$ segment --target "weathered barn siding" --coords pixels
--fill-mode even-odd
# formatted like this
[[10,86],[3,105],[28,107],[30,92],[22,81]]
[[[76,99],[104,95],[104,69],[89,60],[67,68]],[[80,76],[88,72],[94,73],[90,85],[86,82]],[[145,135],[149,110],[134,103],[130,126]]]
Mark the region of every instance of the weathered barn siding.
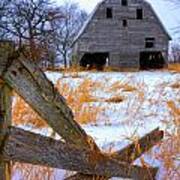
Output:
[[[98,4],[94,12],[91,16],[89,20],[78,35],[75,40],[73,44],[73,54],[76,59],[76,63],[80,61],[82,57],[85,53],[104,52],[109,52],[109,65],[117,67],[139,68],[140,52],[145,51],[161,51],[166,61],[167,61],[168,51],[168,43],[170,39],[169,35],[168,35],[157,16],[149,4],[143,0],[128,0],[128,6],[121,6],[121,0],[106,0]],[[145,38],[149,37],[155,37],[155,46],[152,48],[145,48]],[[143,8],[143,19],[136,19],[136,9]],[[113,18],[106,18],[106,8],[112,8]],[[127,20],[127,27],[123,27],[123,20]]]

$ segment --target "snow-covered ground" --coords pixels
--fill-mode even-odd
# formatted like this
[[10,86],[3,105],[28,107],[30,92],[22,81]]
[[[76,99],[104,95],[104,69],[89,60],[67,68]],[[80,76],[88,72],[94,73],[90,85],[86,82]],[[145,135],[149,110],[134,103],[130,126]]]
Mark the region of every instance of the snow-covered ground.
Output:
[[[127,145],[131,141],[127,139],[131,137],[135,134],[137,136],[142,136],[154,129],[154,128],[159,127],[163,130],[171,131],[171,127],[167,127],[167,124],[163,122],[166,120],[171,121],[172,117],[169,109],[166,102],[173,101],[179,109],[180,105],[180,89],[172,86],[174,84],[180,84],[180,74],[176,73],[172,73],[165,71],[164,72],[158,71],[142,71],[140,72],[125,73],[113,72],[85,72],[79,73],[79,78],[72,78],[70,74],[65,75],[70,77],[63,78],[61,73],[47,73],[48,78],[52,80],[55,84],[60,77],[62,83],[68,83],[72,88],[76,86],[86,78],[88,78],[94,81],[99,82],[103,84],[103,88],[97,89],[93,93],[93,95],[101,100],[114,96],[120,96],[125,97],[123,101],[119,103],[109,103],[101,102],[101,106],[105,106],[105,110],[99,118],[95,124],[90,124],[81,126],[86,130],[86,132],[94,138],[97,143],[103,150],[107,150],[111,146],[113,145],[113,150],[122,148]],[[123,87],[114,91],[108,92],[107,89],[117,82],[127,83],[137,88],[137,90],[131,91],[124,91]],[[153,166],[161,167],[157,179],[162,179],[163,169],[161,166],[161,162],[148,155],[144,156],[144,157],[147,162]],[[95,105],[99,106],[99,101],[93,104]],[[136,161],[137,165],[140,161]]]
[[[86,132],[93,137],[101,149],[108,151],[111,147],[114,150],[118,150],[124,147],[131,142],[131,137],[136,136],[141,137],[157,127],[163,130],[170,132],[173,130],[173,126],[168,126],[165,122],[169,121],[169,122],[173,121],[173,117],[167,104],[169,102],[174,102],[177,108],[180,108],[180,73],[173,73],[165,71],[142,71],[138,72],[130,72],[132,73],[124,72],[123,73],[117,72],[80,72],[76,78],[73,78],[71,73],[64,76],[60,73],[50,72],[46,72],[47,77],[55,84],[56,84],[58,80],[62,83],[67,83],[70,87],[75,88],[86,79],[91,79],[92,81],[101,83],[104,86],[101,86],[92,92],[92,95],[99,100],[91,104],[94,106],[103,106],[104,108],[103,112],[98,117],[96,122],[82,125]],[[145,161],[152,166],[160,167],[159,173],[157,177],[158,180],[164,179],[164,169],[160,160],[156,159],[149,153],[144,156]],[[122,86],[121,88],[113,90],[109,90],[113,85],[118,83],[127,84],[136,89],[132,90],[127,90]],[[123,100],[118,103],[111,102],[107,103],[104,100],[116,96],[121,96]],[[63,175],[67,173],[62,170],[56,170],[56,174],[55,179],[59,180],[63,179]],[[154,147],[154,152],[158,151],[158,148]],[[134,163],[140,164],[139,159]],[[12,180],[19,180],[15,178]],[[177,165],[180,165],[179,161]],[[173,180],[177,178],[175,176]]]
[[[180,84],[180,74],[176,73],[165,72],[155,71],[143,71],[141,72],[124,73],[112,72],[96,72],[92,73],[86,72],[79,73],[79,78],[74,78],[69,75],[69,78],[63,78],[62,74],[58,73],[46,73],[48,78],[54,82],[55,84],[59,78],[61,82],[68,83],[72,88],[76,86],[85,79],[91,79],[92,81],[99,82],[103,84],[103,88],[101,87],[97,90],[92,93],[95,97],[101,100],[114,96],[120,96],[125,97],[123,101],[119,103],[111,103],[101,102],[100,105],[106,108],[95,124],[83,126],[86,130],[86,131],[97,139],[97,143],[101,144],[102,141],[107,142],[111,142],[111,137],[113,142],[120,140],[120,136],[129,134],[133,133],[138,128],[139,133],[138,134],[142,135],[150,131],[158,126],[162,129],[167,128],[163,125],[162,121],[168,118],[171,118],[167,104],[168,101],[172,101],[175,102],[177,107],[180,107],[180,88],[173,88],[172,84]],[[124,91],[123,86],[121,89],[117,89],[114,93],[113,91],[108,92],[107,89],[117,82],[127,83],[132,86],[137,88],[137,90],[131,91]],[[99,101],[93,104],[95,105],[99,106]],[[128,126],[131,124],[131,127]],[[139,94],[141,95],[139,98]]]

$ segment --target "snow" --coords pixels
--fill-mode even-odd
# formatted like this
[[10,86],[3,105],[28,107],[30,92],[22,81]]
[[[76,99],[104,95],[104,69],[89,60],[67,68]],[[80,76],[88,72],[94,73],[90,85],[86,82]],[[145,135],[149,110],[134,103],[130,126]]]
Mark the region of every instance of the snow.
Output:
[[[179,74],[173,74],[167,71],[163,72],[157,71],[140,71],[142,72],[128,73],[109,72],[103,73],[91,73],[83,72],[79,74],[80,78],[74,79],[70,76],[63,79],[61,73],[53,73],[47,72],[46,74],[54,83],[60,78],[61,83],[67,83],[73,88],[80,84],[83,80],[87,78],[93,80],[91,81],[100,82],[104,85],[103,89],[96,90],[91,94],[100,100],[91,105],[97,106],[101,105],[101,106],[105,107],[105,111],[96,123],[95,125],[101,125],[108,124],[112,125],[123,124],[128,120],[133,118],[135,120],[131,123],[136,127],[143,124],[144,128],[146,127],[146,123],[143,121],[148,119],[148,127],[152,126],[150,129],[154,128],[158,125],[163,125],[159,122],[169,116],[169,112],[166,103],[171,100],[177,103],[178,107],[180,102],[177,102],[179,89],[172,89],[171,85],[176,82],[180,82],[180,78]],[[108,92],[104,90],[111,86],[114,82],[126,82],[129,84],[138,88],[143,88],[140,90],[143,94],[143,98],[142,102],[138,102],[139,95],[137,91],[129,92],[123,91],[123,89],[116,90],[115,92]],[[125,98],[122,103],[107,103],[102,100],[113,96],[114,95],[119,95]],[[137,105],[141,107],[137,114],[136,110]],[[108,119],[108,122],[103,120],[104,119]],[[133,132],[134,128],[130,131]],[[158,120],[159,124],[156,124]],[[127,129],[130,130],[129,126]]]
[[[167,106],[167,101],[173,100],[179,108],[180,106],[180,96],[179,89],[172,88],[172,84],[180,82],[180,73],[173,73],[163,70],[165,71],[151,71],[129,72],[80,72],[78,78],[73,78],[71,73],[66,73],[66,78],[64,78],[63,74],[54,72],[46,72],[47,77],[55,84],[59,81],[62,83],[68,83],[72,88],[76,87],[87,78],[93,81],[100,82],[104,85],[92,93],[99,99],[99,102],[94,102],[92,106],[102,106],[106,109],[98,118],[96,123],[86,124],[81,127],[91,136],[92,136],[100,148],[104,151],[108,152],[112,147],[113,151],[121,149],[130,143],[132,136],[141,137],[158,127],[163,130],[167,129],[167,127],[163,122],[163,120],[171,120],[172,117]],[[138,88],[137,90],[128,92],[119,89],[115,91],[109,92],[107,90],[114,82],[127,82],[129,84]],[[160,167],[159,174],[158,172],[157,180],[161,180],[163,176],[164,170],[162,164],[162,162],[154,158],[149,154],[142,155],[147,163],[155,167]],[[120,95],[126,98],[120,103],[107,103],[101,100],[112,96],[114,95]],[[55,170],[55,179],[60,180],[67,174],[67,171],[59,170]],[[51,129],[42,129],[41,131],[37,130],[33,130],[33,132],[42,134],[47,136],[51,134]],[[144,95],[141,102],[137,93],[140,92],[142,91]],[[29,131],[33,127],[22,127]],[[154,147],[152,152],[158,151],[158,147]],[[138,158],[135,162],[135,164],[141,164]],[[13,180],[18,180],[14,175]],[[112,178],[116,180],[121,178]],[[170,127],[169,131],[171,131]]]
[[[180,83],[180,74],[176,73],[172,73],[167,71],[142,71],[138,72],[131,72],[133,73],[125,72],[83,72],[79,73],[79,78],[73,79],[70,74],[66,74],[66,78],[64,80],[60,73],[46,72],[47,77],[55,83],[60,78],[61,83],[66,83],[70,84],[72,88],[77,86],[84,79],[88,78],[94,81],[103,83],[105,89],[109,87],[114,83],[118,81],[121,82],[127,82],[132,85],[143,88],[138,90],[144,92],[144,97],[142,102],[139,102],[138,95],[137,91],[125,92],[121,89],[120,89],[115,92],[108,92],[103,89],[96,90],[93,94],[101,100],[114,95],[122,95],[126,97],[124,101],[118,104],[117,103],[113,103],[97,102],[92,104],[95,106],[103,105],[106,108],[105,111],[99,118],[95,124],[90,124],[82,126],[88,134],[93,137],[100,148],[105,151],[109,150],[112,145],[113,150],[117,150],[121,149],[131,142],[127,137],[132,137],[134,134],[139,137],[141,137],[157,127],[159,127],[163,130],[167,129],[166,125],[163,122],[163,120],[171,120],[171,115],[168,109],[167,105],[167,101],[174,101],[179,108],[180,106],[180,101],[177,99],[180,99],[179,89],[174,89],[170,86],[174,83]],[[162,163],[151,156],[147,154],[143,156],[146,162],[155,167],[160,167],[159,173],[157,179],[161,180],[164,172],[162,165]],[[140,160],[136,160],[134,164],[140,164]],[[137,111],[135,106],[140,106],[140,107]],[[155,147],[153,151],[159,151]],[[104,120],[108,118],[108,122]]]

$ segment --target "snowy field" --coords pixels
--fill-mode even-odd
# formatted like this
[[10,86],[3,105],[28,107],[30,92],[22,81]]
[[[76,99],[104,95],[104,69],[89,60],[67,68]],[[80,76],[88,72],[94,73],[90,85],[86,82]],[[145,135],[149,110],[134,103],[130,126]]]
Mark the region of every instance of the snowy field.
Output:
[[[56,73],[47,73],[47,75],[55,84],[59,78],[61,82],[68,83],[72,88],[76,86],[86,78],[88,78],[92,80],[103,84],[103,90],[102,87],[92,92],[95,97],[99,99],[99,102],[96,102],[92,105],[96,106],[100,105],[106,107],[102,114],[95,123],[82,126],[88,134],[92,136],[100,147],[104,150],[106,150],[113,145],[113,150],[122,148],[130,142],[128,139],[134,135],[141,137],[155,128],[159,127],[163,130],[168,131],[168,132],[174,129],[173,125],[169,127],[165,121],[172,121],[172,117],[171,112],[166,102],[174,102],[179,109],[180,107],[180,90],[178,86],[180,83],[180,74],[167,72],[154,71],[150,72],[146,71],[141,72],[129,73],[119,73],[113,72],[101,73],[103,72],[90,73],[84,72],[79,74],[79,78],[72,78],[70,74],[63,78],[62,74]],[[132,91],[127,91],[122,88],[109,92],[106,90],[118,82],[122,82],[126,85],[126,82],[137,89]],[[161,163],[161,162],[146,154],[145,161],[153,166],[161,167]],[[119,103],[105,103],[103,100],[115,96],[119,96],[123,97],[123,101]],[[161,168],[158,179],[162,179],[163,168]],[[177,87],[173,88],[176,83]]]
[[[179,124],[174,124],[174,114],[170,108],[173,106],[179,111],[180,105],[180,73],[173,73],[165,71],[143,71],[139,72],[125,73],[113,72],[80,72],[75,79],[70,72],[65,74],[50,72],[46,73],[47,77],[56,85],[58,81],[62,84],[68,84],[72,89],[75,88],[86,79],[89,79],[93,82],[97,82],[102,85],[93,90],[92,86],[92,96],[96,98],[96,102],[89,102],[93,108],[99,106],[103,107],[103,112],[100,112],[96,120],[82,126],[89,135],[91,135],[102,150],[107,151],[113,150],[118,150],[124,147],[132,141],[134,137],[141,137],[157,127],[173,135],[177,129]],[[143,157],[145,162],[153,166],[160,168],[157,178],[159,180],[165,179],[167,173],[165,169],[163,160],[156,158],[151,154],[157,153],[161,150],[156,146],[150,154],[149,152]],[[180,167],[179,158],[180,152],[175,154],[174,161],[176,169],[176,175],[170,176],[172,180],[180,179],[178,175],[180,172],[179,165]],[[55,179],[58,180],[62,180],[65,173],[67,176],[67,172],[60,170],[56,170]],[[122,97],[122,102],[108,102],[105,100],[113,98],[111,97]],[[141,164],[138,159],[134,164]],[[176,119],[179,123],[179,118],[177,113]],[[13,180],[19,180],[14,176]]]

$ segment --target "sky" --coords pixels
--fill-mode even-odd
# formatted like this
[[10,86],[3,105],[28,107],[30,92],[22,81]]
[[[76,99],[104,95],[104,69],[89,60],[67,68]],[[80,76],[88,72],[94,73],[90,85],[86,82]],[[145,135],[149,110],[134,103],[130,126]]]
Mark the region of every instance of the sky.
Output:
[[[157,13],[165,27],[171,36],[174,40],[180,37],[180,32],[177,32],[176,27],[179,26],[180,26],[180,3],[179,6],[177,6],[172,3],[171,0],[147,0],[153,7],[156,13]],[[69,1],[73,2],[78,3],[81,8],[85,10],[89,13],[93,10],[98,2],[103,1],[101,0],[68,0],[69,3]],[[66,0],[56,0],[59,4]]]

